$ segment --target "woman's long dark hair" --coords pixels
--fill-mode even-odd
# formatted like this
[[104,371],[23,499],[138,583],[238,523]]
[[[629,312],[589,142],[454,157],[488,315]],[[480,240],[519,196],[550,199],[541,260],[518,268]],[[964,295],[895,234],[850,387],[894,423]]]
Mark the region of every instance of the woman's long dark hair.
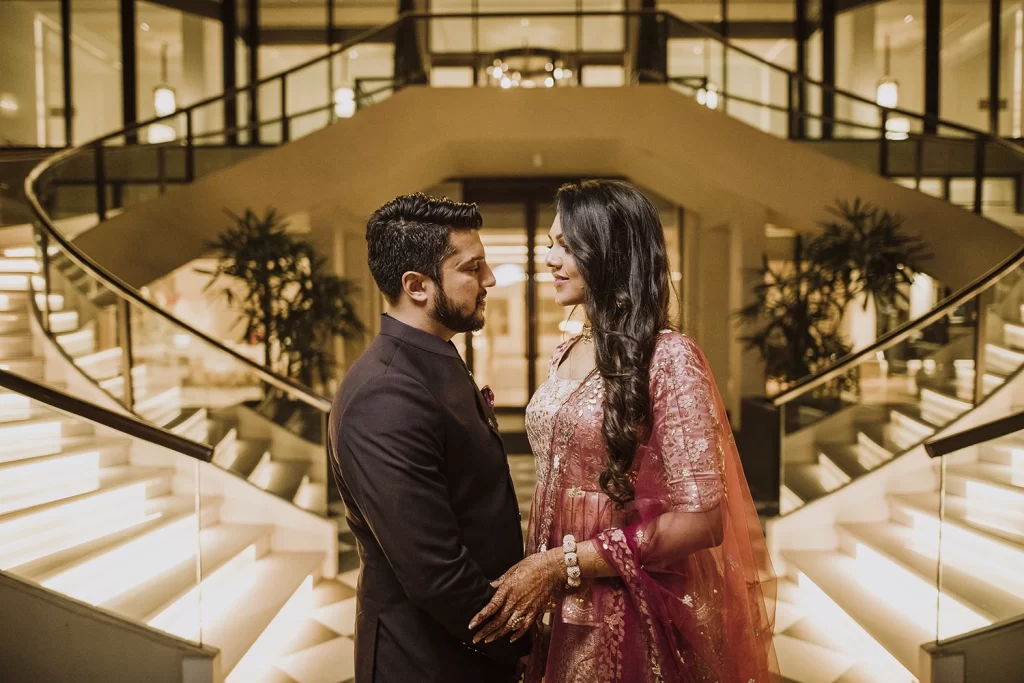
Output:
[[669,270],[663,228],[656,208],[639,190],[624,181],[592,180],[562,185],[555,200],[564,238],[586,285],[585,309],[593,330],[597,369],[605,384],[602,437],[608,453],[606,467],[600,478],[601,489],[620,506],[634,500],[634,488],[628,476],[642,435],[648,434],[652,423],[649,390],[649,368],[658,333],[669,326]]

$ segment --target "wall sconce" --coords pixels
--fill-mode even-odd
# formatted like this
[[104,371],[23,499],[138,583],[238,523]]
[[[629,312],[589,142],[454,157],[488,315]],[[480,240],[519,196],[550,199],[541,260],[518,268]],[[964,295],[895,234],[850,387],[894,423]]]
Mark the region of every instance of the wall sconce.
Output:
[[[173,88],[168,85],[167,53],[168,47],[165,42],[161,48],[161,84],[154,88],[154,110],[158,117],[171,116],[176,110],[176,94]],[[168,142],[176,139],[176,132],[173,126],[166,123],[155,123],[150,126],[147,132],[148,140],[151,144]]]
[[356,106],[355,97],[353,89],[346,87],[339,87],[334,92],[333,98],[335,113],[338,118],[349,118],[353,116],[356,110]]

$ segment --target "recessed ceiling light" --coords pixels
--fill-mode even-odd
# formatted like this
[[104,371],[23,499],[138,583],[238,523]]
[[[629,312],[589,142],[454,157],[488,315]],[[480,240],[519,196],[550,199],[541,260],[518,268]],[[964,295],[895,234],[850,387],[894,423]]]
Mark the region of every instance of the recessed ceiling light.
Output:
[[908,24],[912,22],[914,19],[913,15],[912,15],[907,14],[904,18],[904,22]]
[[150,31],[151,28],[149,24],[145,22],[144,22],[140,24],[140,26],[141,30],[146,31]]

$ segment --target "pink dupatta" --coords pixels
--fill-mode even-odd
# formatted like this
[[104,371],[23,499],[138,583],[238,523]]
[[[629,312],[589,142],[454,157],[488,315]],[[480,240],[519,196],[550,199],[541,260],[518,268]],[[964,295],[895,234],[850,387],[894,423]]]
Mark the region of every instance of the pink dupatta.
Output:
[[[549,449],[535,443],[539,480],[528,531],[528,554],[559,545],[564,534],[573,533],[578,541],[596,539],[603,558],[616,569],[619,577],[584,581],[582,588],[567,593],[551,615],[550,624],[535,627],[534,649],[526,679],[528,683],[583,681],[590,683],[776,683],[781,680],[772,642],[776,579],[722,403],[705,356],[691,339],[678,333],[661,333],[650,366],[650,393],[653,416],[652,432],[639,448],[632,470],[636,499],[620,511],[600,489],[597,479],[604,467],[602,380],[595,374],[576,387],[556,412]],[[551,375],[570,343],[556,350]]]

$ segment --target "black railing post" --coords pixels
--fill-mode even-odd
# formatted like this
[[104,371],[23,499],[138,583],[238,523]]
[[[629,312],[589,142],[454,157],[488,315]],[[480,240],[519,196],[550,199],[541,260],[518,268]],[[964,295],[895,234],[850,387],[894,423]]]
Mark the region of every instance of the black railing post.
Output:
[[980,135],[975,138],[974,173],[974,193],[973,210],[975,214],[982,214],[983,190],[983,184],[985,173],[986,139]]
[[915,189],[920,191],[923,173],[923,164],[925,139],[923,135],[914,136],[915,144],[915,157],[914,161],[915,177]]
[[45,331],[51,332],[52,328],[50,320],[50,298],[51,290],[50,267],[50,262],[48,250],[48,236],[45,231],[39,229],[37,233],[41,252],[41,268],[43,280],[43,291],[44,299],[41,307],[43,318],[43,327]]
[[100,222],[105,221],[107,212],[106,189],[106,176],[105,171],[104,148],[103,143],[100,142],[94,145],[95,155],[94,160],[95,164],[96,198],[96,209]]
[[287,143],[290,139],[290,122],[287,111],[287,75],[283,75],[280,79],[281,84],[280,87],[281,97],[280,101],[281,117],[282,143]]
[[889,177],[889,142],[887,134],[889,115],[889,110],[886,108],[881,108],[881,120],[879,148],[879,175],[885,177]]
[[195,179],[195,140],[194,127],[193,110],[189,109],[186,113],[186,134],[185,165],[186,183],[192,183]]
[[131,305],[127,299],[120,299],[116,309],[118,316],[118,338],[122,349],[121,370],[123,378],[123,404],[131,411],[134,406],[134,390],[132,372],[133,362],[131,320]]
[[163,144],[157,145],[157,166],[158,188],[158,193],[162,195],[166,193],[167,183],[166,154],[166,148]]
[[988,309],[993,297],[993,288],[989,288],[978,295],[974,300],[975,308],[974,371],[973,403],[977,406],[984,397],[984,378],[986,373],[987,359],[987,323]]
[[795,76],[793,72],[787,71],[787,135],[789,139],[797,139],[797,133],[796,123],[797,119],[795,108],[796,101],[795,84]]

